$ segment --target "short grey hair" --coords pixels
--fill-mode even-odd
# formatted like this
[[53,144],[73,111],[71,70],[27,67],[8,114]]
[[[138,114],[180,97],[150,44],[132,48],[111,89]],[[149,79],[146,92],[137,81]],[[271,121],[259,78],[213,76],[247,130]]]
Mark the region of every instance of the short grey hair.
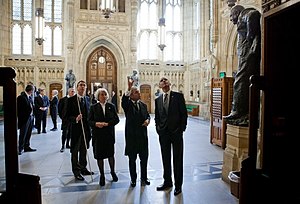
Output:
[[58,95],[58,90],[54,89],[53,91],[54,95]]
[[105,92],[106,94],[106,100],[110,99],[109,98],[109,94],[108,91],[104,88],[98,88],[94,94],[96,100],[99,101],[99,96],[101,92]]

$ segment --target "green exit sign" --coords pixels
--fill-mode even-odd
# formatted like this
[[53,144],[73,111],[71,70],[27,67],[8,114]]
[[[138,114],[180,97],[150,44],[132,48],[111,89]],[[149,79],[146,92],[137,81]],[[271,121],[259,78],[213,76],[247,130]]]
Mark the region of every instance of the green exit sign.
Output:
[[222,78],[226,77],[226,72],[220,72],[219,74],[220,78]]

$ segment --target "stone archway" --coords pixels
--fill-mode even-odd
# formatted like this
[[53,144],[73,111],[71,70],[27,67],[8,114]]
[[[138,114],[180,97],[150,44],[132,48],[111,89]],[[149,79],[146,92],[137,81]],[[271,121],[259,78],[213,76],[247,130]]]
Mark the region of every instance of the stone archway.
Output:
[[105,47],[101,46],[97,48],[88,56],[88,59],[86,65],[87,87],[87,93],[93,94],[96,89],[100,87],[106,88],[110,95],[114,90],[117,94],[117,63],[115,57],[111,51]]

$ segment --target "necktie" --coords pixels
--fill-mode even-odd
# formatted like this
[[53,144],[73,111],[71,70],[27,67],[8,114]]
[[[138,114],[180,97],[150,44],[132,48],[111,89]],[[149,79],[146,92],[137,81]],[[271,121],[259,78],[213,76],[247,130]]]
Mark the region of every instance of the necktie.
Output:
[[167,109],[168,105],[168,94],[166,93],[164,97],[164,99],[163,103],[165,108]]
[[137,112],[139,109],[137,101],[134,102],[134,106]]
[[164,97],[163,104],[164,109],[166,114],[168,113],[168,94],[166,93]]
[[80,98],[80,102],[81,110],[82,114],[84,114],[86,109],[85,108],[85,102],[84,97],[82,97]]

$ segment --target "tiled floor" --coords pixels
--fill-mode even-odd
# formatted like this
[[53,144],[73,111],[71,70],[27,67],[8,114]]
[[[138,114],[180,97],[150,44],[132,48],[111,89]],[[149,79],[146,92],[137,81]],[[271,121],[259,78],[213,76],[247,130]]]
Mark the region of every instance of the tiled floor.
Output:
[[149,136],[149,149],[148,176],[151,182],[151,186],[141,186],[139,181],[134,189],[130,187],[130,179],[128,169],[128,159],[124,154],[124,128],[125,120],[124,115],[120,115],[121,122],[116,126],[116,171],[120,181],[112,183],[108,164],[105,160],[106,178],[106,185],[102,187],[99,186],[99,171],[91,149],[89,149],[89,167],[96,173],[92,176],[85,176],[85,181],[76,181],[71,171],[70,158],[70,154],[68,149],[62,153],[59,152],[61,145],[61,131],[57,131],[53,132],[49,131],[52,127],[52,120],[48,118],[47,134],[36,134],[36,130],[33,131],[31,143],[31,148],[37,148],[37,152],[26,152],[19,156],[19,168],[21,172],[39,175],[42,188],[42,200],[43,204],[88,204],[92,203],[109,204],[134,204],[138,203],[145,204],[169,203],[206,204],[237,204],[238,200],[230,193],[230,186],[221,180],[223,153],[223,149],[209,143],[209,122],[193,118],[189,118],[188,123],[188,127],[184,135],[184,176],[183,193],[175,197],[173,194],[174,188],[167,191],[156,191],[156,187],[163,182],[162,175],[162,167],[160,149],[157,135],[155,131],[153,116],[148,130]]

